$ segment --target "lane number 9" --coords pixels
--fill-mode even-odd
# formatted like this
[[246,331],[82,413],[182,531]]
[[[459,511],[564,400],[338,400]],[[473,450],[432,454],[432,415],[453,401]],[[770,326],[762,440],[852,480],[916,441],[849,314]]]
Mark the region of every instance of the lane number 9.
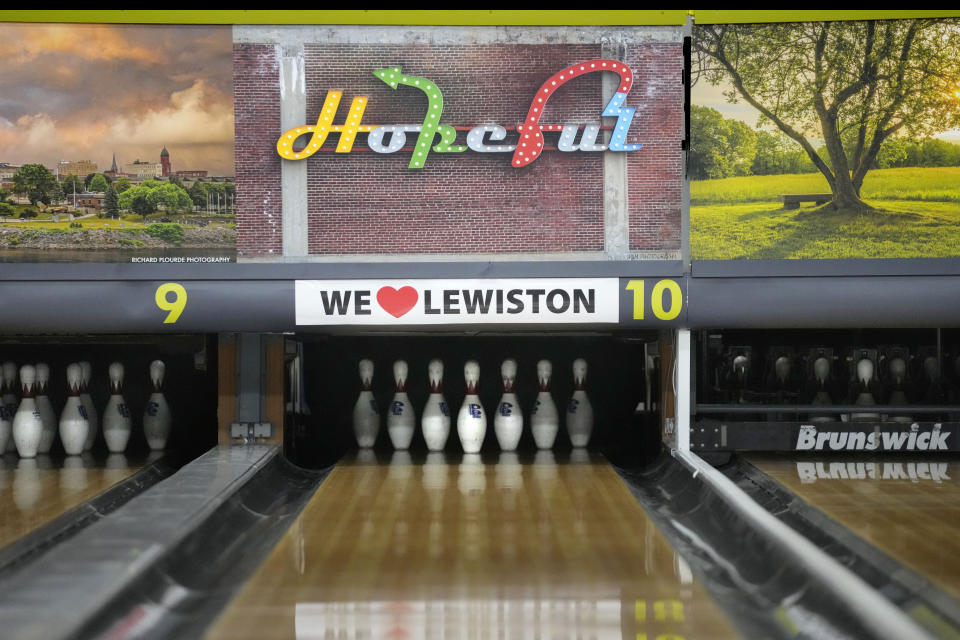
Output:
[[[155,295],[155,300],[156,304],[161,310],[169,312],[163,323],[176,323],[185,307],[187,300],[187,293],[184,287],[180,284],[171,282],[160,285],[157,289]],[[170,294],[173,294],[172,299],[171,298]]]

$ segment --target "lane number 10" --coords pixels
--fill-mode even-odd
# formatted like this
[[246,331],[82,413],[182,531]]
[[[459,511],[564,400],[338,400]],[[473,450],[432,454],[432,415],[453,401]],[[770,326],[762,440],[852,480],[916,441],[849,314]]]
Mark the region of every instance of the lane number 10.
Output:
[[[650,293],[650,306],[654,316],[659,320],[668,321],[676,318],[680,314],[682,307],[682,292],[678,283],[673,280],[664,279],[657,282],[653,287]],[[643,320],[645,316],[646,301],[644,280],[629,280],[625,288],[633,292],[633,320]],[[664,293],[670,291],[670,305],[668,309],[664,309]]]

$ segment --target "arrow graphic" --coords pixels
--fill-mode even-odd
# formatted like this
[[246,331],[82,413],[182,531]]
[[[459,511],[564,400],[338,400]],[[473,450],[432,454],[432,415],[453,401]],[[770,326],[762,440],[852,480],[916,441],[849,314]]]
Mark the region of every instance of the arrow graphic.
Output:
[[440,90],[433,81],[425,78],[403,74],[401,66],[387,68],[375,69],[373,75],[395,90],[401,85],[409,86],[424,92],[428,101],[427,111],[408,168],[413,169],[419,169],[423,167],[430,151],[435,136],[438,132],[442,133],[442,141],[433,149],[439,152],[463,152],[467,147],[450,146],[453,139],[449,132],[456,133],[449,127],[443,127],[439,124],[443,109],[443,97]]

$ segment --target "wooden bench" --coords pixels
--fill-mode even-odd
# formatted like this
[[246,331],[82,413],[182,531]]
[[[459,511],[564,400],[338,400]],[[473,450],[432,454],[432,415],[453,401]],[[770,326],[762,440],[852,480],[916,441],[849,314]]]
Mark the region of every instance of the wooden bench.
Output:
[[825,204],[833,199],[833,195],[830,193],[820,194],[782,194],[779,196],[782,200],[784,204],[784,209],[790,210],[799,208],[802,202],[813,202],[817,205]]

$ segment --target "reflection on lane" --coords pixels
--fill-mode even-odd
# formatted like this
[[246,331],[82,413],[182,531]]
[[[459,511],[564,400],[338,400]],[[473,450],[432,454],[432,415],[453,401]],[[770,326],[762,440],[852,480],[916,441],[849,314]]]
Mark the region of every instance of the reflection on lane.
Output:
[[750,455],[747,460],[810,504],[894,558],[925,576],[956,597],[960,597],[960,482],[954,481],[960,474],[960,462],[955,458],[932,457],[792,456]]
[[828,462],[796,461],[797,476],[801,484],[811,484],[819,480],[908,480],[912,482],[930,481],[938,484],[952,479],[949,473],[950,464],[946,462],[881,462],[856,460],[858,461],[834,461]]
[[83,503],[139,470],[145,464],[141,458],[131,462],[124,454],[112,454],[105,460],[99,460],[86,451],[83,455],[58,458],[43,454],[33,458],[19,458],[11,453],[0,457],[0,518],[0,548],[10,543]]
[[535,638],[737,638],[727,621],[638,504],[618,475],[606,462],[581,452],[563,460],[544,450],[528,461],[511,452],[489,459],[472,454],[449,459],[438,453],[416,462],[405,452],[396,452],[386,465],[369,458],[358,458],[334,470],[274,551],[210,630],[212,638]]

